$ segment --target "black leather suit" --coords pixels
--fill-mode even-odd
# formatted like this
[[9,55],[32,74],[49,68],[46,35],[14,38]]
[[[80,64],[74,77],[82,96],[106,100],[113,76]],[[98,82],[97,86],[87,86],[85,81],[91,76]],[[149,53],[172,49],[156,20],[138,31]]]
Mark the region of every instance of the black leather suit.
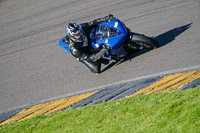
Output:
[[[84,41],[82,42],[76,42],[72,37],[67,34],[66,37],[66,42],[68,45],[69,49],[71,52],[71,54],[79,60],[81,59],[85,60],[89,62],[94,62],[101,58],[101,56],[103,56],[106,51],[106,49],[102,49],[102,50],[96,53],[91,53],[91,47],[90,45],[84,46]],[[110,15],[100,18],[94,20],[90,22],[80,24],[82,28],[82,32],[87,38],[88,44],[90,44],[90,42],[89,35],[92,29],[99,24],[99,23],[104,22],[112,21],[114,19],[113,15],[110,14]]]

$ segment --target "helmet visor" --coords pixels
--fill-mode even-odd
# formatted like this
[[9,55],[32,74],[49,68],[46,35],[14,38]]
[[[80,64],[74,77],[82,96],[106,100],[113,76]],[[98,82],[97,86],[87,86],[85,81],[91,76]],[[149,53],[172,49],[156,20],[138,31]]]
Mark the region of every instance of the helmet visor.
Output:
[[74,36],[80,34],[81,30],[81,28],[80,24],[73,23],[69,23],[67,29],[67,33],[72,36]]
[[77,28],[72,30],[71,32],[73,36],[76,36],[80,34],[81,29],[79,27]]

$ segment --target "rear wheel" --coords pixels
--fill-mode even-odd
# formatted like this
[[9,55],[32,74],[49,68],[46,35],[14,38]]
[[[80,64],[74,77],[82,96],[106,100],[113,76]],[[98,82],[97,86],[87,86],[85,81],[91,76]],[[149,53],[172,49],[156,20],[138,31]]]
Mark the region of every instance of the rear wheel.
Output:
[[132,37],[129,42],[129,43],[125,45],[125,49],[129,52],[138,51],[144,49],[152,50],[157,48],[159,47],[159,43],[154,39],[143,35],[138,34],[134,34],[130,36],[132,36]]

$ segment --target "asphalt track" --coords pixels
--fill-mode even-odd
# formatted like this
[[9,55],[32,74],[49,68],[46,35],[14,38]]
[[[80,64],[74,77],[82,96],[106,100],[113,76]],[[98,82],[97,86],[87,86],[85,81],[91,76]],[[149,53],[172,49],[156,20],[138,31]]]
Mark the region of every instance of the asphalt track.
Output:
[[69,97],[61,98],[62,99],[53,100],[39,104],[23,108],[19,108],[5,113],[0,114],[0,125],[2,125],[23,120],[43,114],[47,114],[54,113],[61,111],[66,111],[70,108],[78,108],[80,107],[98,104],[103,102],[107,102],[115,100],[123,99],[129,97],[133,97],[142,95],[147,94],[161,92],[159,93],[165,92],[181,90],[184,90],[192,88],[196,89],[200,87],[200,70],[196,70],[194,71],[190,71],[182,73],[179,73],[162,76],[158,76],[139,80],[121,83],[122,84],[117,84],[110,86],[102,88],[85,93]]
[[[123,81],[157,73],[162,73],[192,69],[200,69],[200,0],[156,0],[97,0],[67,0],[40,0],[42,1],[34,0],[30,1],[24,0],[0,0],[0,113],[24,106],[37,103],[49,99],[55,99],[59,97],[69,96],[93,88],[104,85]],[[155,37],[160,43],[161,47],[155,50],[148,52],[134,55],[117,64],[111,63],[108,67],[104,66],[101,74],[97,75],[93,74],[83,65],[77,61],[73,57],[66,53],[59,47],[58,42],[65,34],[65,28],[67,23],[72,22],[85,22],[108,14],[111,13],[122,21],[135,32]]]

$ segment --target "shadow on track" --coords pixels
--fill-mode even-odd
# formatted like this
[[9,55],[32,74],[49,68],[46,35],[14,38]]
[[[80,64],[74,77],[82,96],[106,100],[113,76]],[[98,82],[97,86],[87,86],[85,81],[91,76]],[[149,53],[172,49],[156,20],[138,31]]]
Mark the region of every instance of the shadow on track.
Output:
[[158,37],[153,38],[158,41],[160,45],[160,47],[161,47],[168,44],[169,43],[175,40],[175,38],[185,31],[191,27],[192,23],[179,27],[177,27],[160,35],[156,36]]
[[[153,38],[159,42],[160,46],[161,47],[168,44],[173,41],[175,40],[175,38],[185,31],[191,27],[192,23],[186,25],[184,25],[180,27],[177,27],[164,33],[159,35]],[[118,65],[129,60],[130,62],[131,60],[131,59],[135,57],[143,54],[149,51],[147,50],[142,50],[142,51],[135,53],[127,55],[125,58],[118,60],[120,61],[110,63],[110,64],[101,71],[101,73],[109,69],[115,65]]]

